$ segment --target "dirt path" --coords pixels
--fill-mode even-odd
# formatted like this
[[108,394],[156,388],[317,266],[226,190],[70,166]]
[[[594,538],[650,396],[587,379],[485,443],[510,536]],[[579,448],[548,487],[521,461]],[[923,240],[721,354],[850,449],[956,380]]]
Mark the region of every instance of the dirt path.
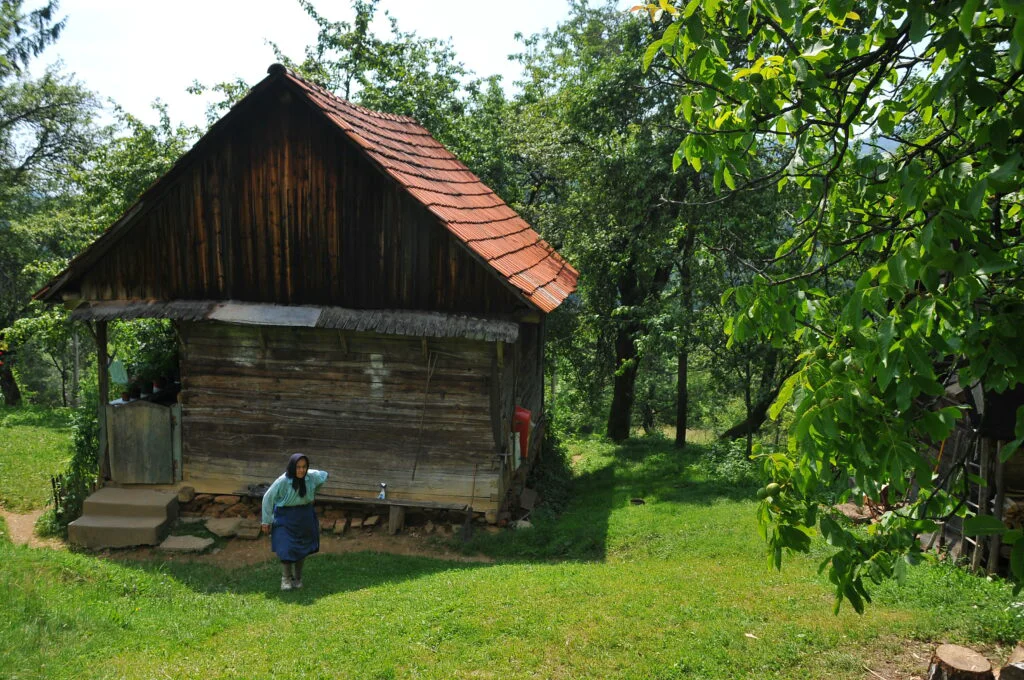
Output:
[[[341,537],[326,535],[321,536],[320,553],[339,554],[368,551],[462,562],[476,562],[491,563],[494,559],[484,556],[468,556],[454,551],[418,535],[406,534],[391,536],[384,534],[361,532]],[[212,564],[228,569],[244,567],[276,559],[270,550],[270,540],[266,536],[255,540],[233,538],[228,540],[225,546],[214,552],[199,554],[174,554],[147,547],[125,550],[104,551],[103,555],[116,560],[152,560],[180,562],[194,562]]]
[[41,509],[24,514],[13,513],[0,508],[0,514],[6,522],[12,542],[19,545],[28,545],[32,547],[44,547],[56,549],[65,549],[65,544],[60,539],[44,539],[37,537],[34,533],[34,528],[37,520],[45,511]]
[[[415,533],[408,533],[392,536],[382,533],[356,532],[340,537],[328,534],[321,537],[321,553],[334,554],[368,551],[462,562],[493,562],[485,556],[467,556],[449,549],[437,542]],[[102,551],[97,554],[103,557],[119,560],[152,560],[208,563],[231,569],[257,564],[274,559],[270,549],[269,537],[262,537],[256,540],[229,539],[223,547],[213,552],[202,554],[188,554],[166,553],[150,547]],[[23,515],[0,509],[0,514],[6,522],[13,543],[39,548],[66,549],[67,545],[60,539],[42,539],[34,534],[34,525],[43,511],[37,510]]]

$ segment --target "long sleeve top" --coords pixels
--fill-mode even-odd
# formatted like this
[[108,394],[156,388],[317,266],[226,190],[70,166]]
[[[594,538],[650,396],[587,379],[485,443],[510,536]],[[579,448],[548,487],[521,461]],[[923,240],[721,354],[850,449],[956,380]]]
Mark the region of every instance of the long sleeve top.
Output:
[[309,504],[313,502],[316,490],[327,480],[329,473],[325,471],[311,469],[306,472],[306,496],[300,496],[292,486],[292,480],[283,474],[275,480],[264,495],[262,503],[262,524],[273,524],[273,516],[275,508]]

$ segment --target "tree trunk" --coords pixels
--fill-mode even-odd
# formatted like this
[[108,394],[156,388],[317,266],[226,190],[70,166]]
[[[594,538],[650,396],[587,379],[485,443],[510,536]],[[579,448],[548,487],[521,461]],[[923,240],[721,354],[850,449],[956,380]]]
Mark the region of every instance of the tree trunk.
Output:
[[5,361],[0,367],[0,392],[2,392],[6,406],[16,406],[20,405],[22,400],[21,393],[13,374],[9,361]]
[[638,368],[638,354],[632,325],[619,329],[615,342],[616,358],[616,374],[614,379],[613,396],[609,413],[607,428],[607,435],[612,441],[621,442],[628,439],[630,432],[631,416],[635,398],[635,385]]
[[994,678],[991,665],[984,656],[968,648],[956,645],[943,644],[937,648],[932,658],[927,678],[931,680],[990,680]]
[[[745,363],[745,399],[746,421],[750,423],[752,414],[752,372],[749,360]],[[748,428],[746,434],[746,454],[748,458],[752,455],[752,440],[754,429]]]
[[680,345],[677,362],[677,403],[675,447],[680,448],[686,447],[686,434],[688,423],[688,359],[690,344],[690,318],[693,304],[692,263],[696,232],[695,228],[689,226],[682,242],[682,253],[679,266],[681,297],[683,320]]
[[687,442],[686,435],[688,423],[688,345],[685,339],[679,350],[677,368],[677,405],[675,447],[684,448]]

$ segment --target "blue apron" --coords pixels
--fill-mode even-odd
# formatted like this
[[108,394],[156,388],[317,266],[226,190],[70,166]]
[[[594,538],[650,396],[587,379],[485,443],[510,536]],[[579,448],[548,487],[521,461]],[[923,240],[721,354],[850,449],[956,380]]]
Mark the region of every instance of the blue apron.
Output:
[[277,507],[274,511],[274,521],[271,533],[271,548],[281,561],[292,562],[302,560],[307,556],[319,551],[319,541],[320,529],[313,503],[295,506]]

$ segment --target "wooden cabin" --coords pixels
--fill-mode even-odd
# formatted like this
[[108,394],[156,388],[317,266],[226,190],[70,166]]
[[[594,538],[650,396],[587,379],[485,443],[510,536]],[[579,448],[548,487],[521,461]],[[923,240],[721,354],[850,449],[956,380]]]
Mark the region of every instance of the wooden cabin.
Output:
[[[535,425],[543,412],[544,318],[575,290],[578,273],[490,189],[413,119],[358,107],[276,66],[117,222],[35,296],[74,306],[73,318],[95,324],[101,365],[107,365],[106,323],[112,319],[171,318],[179,337],[181,392],[173,406],[106,406],[102,410],[102,473],[114,484],[187,484],[200,493],[256,493],[281,473],[290,452],[306,452],[315,467],[332,471],[322,497],[373,501],[386,482],[388,503],[475,510],[493,519],[515,481],[539,452],[539,437],[530,437],[527,450],[516,451],[515,408],[530,410]],[[101,371],[101,400],[109,402],[107,371]]]

